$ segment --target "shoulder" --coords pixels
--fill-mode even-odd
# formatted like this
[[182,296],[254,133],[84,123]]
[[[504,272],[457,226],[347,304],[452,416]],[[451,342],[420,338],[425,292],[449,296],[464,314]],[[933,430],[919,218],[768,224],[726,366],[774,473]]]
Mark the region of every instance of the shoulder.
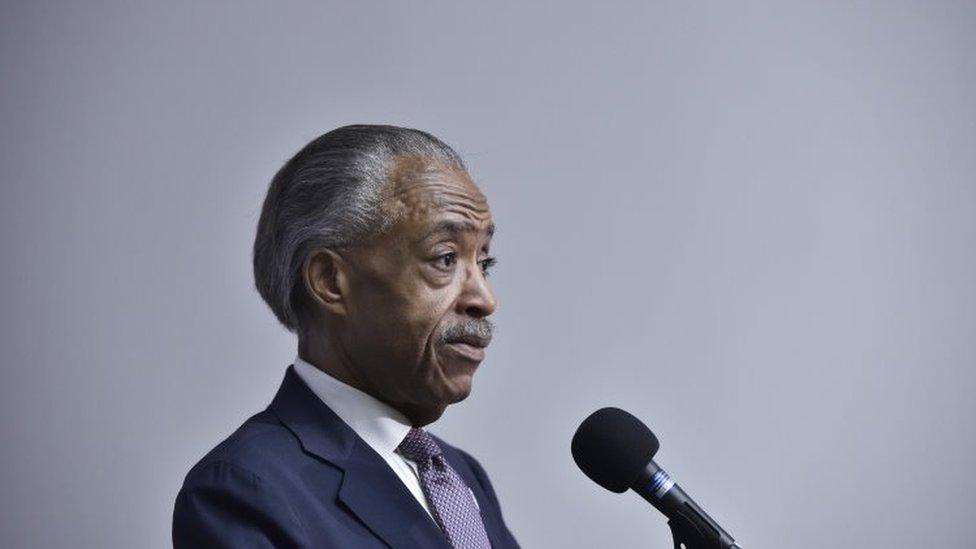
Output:
[[173,541],[175,547],[227,547],[232,546],[285,547],[302,545],[305,539],[305,527],[292,505],[288,489],[295,481],[287,479],[289,462],[302,453],[297,440],[269,411],[263,411],[246,420],[239,428],[210,451],[190,469],[177,496],[173,516]]
[[270,408],[250,417],[231,434],[210,450],[187,473],[175,500],[172,531],[174,546],[181,549],[191,547],[288,547],[309,546],[309,535],[322,535],[323,523],[312,522],[325,517],[326,523],[337,511],[335,496],[341,486],[342,472],[334,465],[306,451],[296,433]]
[[274,476],[282,471],[289,462],[302,454],[301,447],[296,437],[267,409],[250,417],[230,435],[212,449],[192,467],[186,477],[185,484],[204,479],[218,471],[234,470],[245,476],[249,476],[257,479]]

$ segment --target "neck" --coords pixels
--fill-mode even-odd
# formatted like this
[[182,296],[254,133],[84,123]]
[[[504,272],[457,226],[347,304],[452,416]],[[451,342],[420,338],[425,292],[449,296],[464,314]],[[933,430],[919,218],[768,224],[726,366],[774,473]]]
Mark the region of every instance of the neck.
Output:
[[348,357],[347,353],[343,352],[341,346],[331,344],[326,340],[316,337],[311,337],[300,333],[298,343],[298,355],[304,360],[330,376],[344,383],[368,394],[376,396],[360,376],[356,375],[356,371]]
[[383,402],[402,413],[415,427],[421,427],[437,420],[444,413],[444,407],[431,408],[408,403],[390,401],[364,376],[360,372],[339,341],[331,341],[326,337],[318,335],[309,335],[305,332],[300,332],[298,342],[298,356],[330,376]]

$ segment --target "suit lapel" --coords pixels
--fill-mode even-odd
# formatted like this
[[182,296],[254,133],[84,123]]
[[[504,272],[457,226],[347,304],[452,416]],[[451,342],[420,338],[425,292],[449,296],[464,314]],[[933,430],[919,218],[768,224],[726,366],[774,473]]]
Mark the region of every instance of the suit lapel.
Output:
[[441,530],[389,467],[376,453],[363,442],[358,442],[351,456],[345,463],[345,473],[339,495],[341,500],[382,539],[394,548],[421,547],[428,548],[449,547]]
[[310,390],[295,372],[293,366],[289,366],[281,386],[270,407],[273,413],[296,435],[305,451],[332,464],[343,472],[338,499],[376,535],[394,549],[404,549],[450,547],[440,529],[381,457],[377,454],[347,425]]

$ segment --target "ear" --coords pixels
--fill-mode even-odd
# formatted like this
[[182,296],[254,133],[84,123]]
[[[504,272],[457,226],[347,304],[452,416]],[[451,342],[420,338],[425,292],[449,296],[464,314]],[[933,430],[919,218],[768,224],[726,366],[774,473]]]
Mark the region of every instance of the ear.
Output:
[[302,277],[309,297],[320,307],[334,314],[343,316],[347,314],[349,302],[349,265],[338,253],[333,250],[325,248],[318,248],[312,250],[305,259],[302,270]]

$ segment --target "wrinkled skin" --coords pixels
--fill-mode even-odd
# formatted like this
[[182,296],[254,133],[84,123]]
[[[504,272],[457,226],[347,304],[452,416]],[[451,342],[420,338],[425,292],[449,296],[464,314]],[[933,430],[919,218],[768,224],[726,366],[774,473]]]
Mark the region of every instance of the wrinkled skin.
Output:
[[[314,316],[299,329],[299,355],[325,372],[381,400],[404,414],[417,427],[439,419],[448,405],[465,399],[471,391],[473,375],[481,360],[484,346],[490,340],[491,324],[487,319],[497,304],[485,274],[493,260],[487,255],[494,227],[487,201],[466,173],[413,157],[397,158],[384,195],[385,210],[397,220],[387,232],[345,250],[316,249],[309,253],[303,268],[304,283],[313,302]],[[453,222],[455,228],[430,232],[445,222]],[[467,335],[470,346],[456,343]]]

